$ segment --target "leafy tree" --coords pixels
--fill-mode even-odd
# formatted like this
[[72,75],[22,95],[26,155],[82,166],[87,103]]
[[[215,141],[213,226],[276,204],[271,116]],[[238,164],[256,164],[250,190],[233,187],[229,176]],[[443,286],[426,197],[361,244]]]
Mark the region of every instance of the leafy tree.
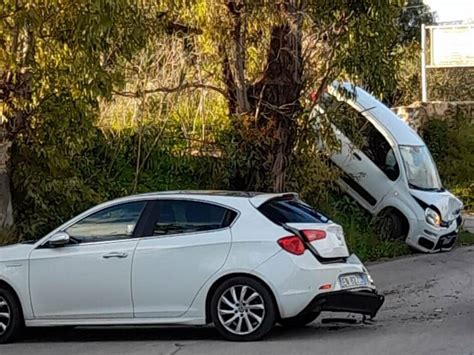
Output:
[[[12,143],[12,160],[9,165],[9,174],[12,179],[16,217],[20,220],[29,222],[30,230],[35,231],[33,224],[41,227],[59,219],[86,205],[88,201],[98,200],[97,193],[80,173],[77,162],[83,159],[82,152],[93,143],[93,123],[97,113],[98,97],[110,97],[113,86],[121,82],[122,77],[115,65],[122,57],[130,58],[145,42],[149,36],[158,35],[164,21],[162,14],[156,6],[125,0],[48,0],[7,0],[0,3],[0,47],[5,49],[0,52],[0,114],[7,130],[8,138]],[[32,214],[43,216],[45,221]]]
[[313,90],[319,95],[334,79],[345,78],[364,84],[370,82],[375,91],[388,84],[387,79],[392,68],[386,59],[386,45],[393,42],[397,34],[395,26],[387,26],[399,12],[400,1],[345,1],[287,0],[278,2],[235,0],[226,0],[222,2],[202,1],[196,4],[206,16],[200,19],[205,37],[209,38],[222,64],[221,69],[230,113],[235,130],[234,146],[238,148],[232,157],[235,161],[233,187],[239,188],[281,191],[287,188],[287,176],[291,156],[295,150],[298,119],[307,108],[303,99]]
[[423,0],[407,0],[401,10],[399,15],[396,19],[396,24],[399,29],[398,43],[403,44],[408,44],[413,41],[419,42],[421,37],[421,24],[432,25],[435,19],[435,14],[430,9],[428,5],[424,4]]
[[[391,26],[402,7],[402,0],[338,0],[334,1],[312,0],[253,1],[247,0],[162,0],[158,2],[123,0],[8,0],[0,4],[0,42],[5,51],[0,52],[0,78],[1,114],[6,123],[9,138],[13,143],[10,175],[13,181],[16,216],[31,235],[93,203],[131,190],[126,184],[120,185],[102,178],[101,169],[118,161],[124,165],[135,165],[122,178],[137,191],[142,190],[141,181],[157,174],[142,174],[143,170],[157,162],[150,154],[160,140],[161,129],[155,129],[156,137],[150,137],[143,123],[152,121],[155,109],[161,102],[164,114],[172,114],[175,102],[184,102],[179,95],[185,95],[189,102],[195,102],[194,91],[208,91],[220,97],[206,108],[210,112],[218,106],[219,115],[225,101],[232,128],[221,146],[210,153],[227,164],[225,182],[228,188],[282,191],[299,185],[302,180],[306,187],[326,179],[322,176],[329,171],[314,148],[317,133],[309,114],[313,104],[309,94],[320,95],[334,79],[348,79],[369,87],[378,93],[384,88],[393,87],[394,70],[387,52],[399,33],[396,26]],[[100,108],[99,103],[115,95],[140,101],[136,115],[139,119],[137,139],[125,139],[126,144],[138,145],[136,149],[124,149],[127,155],[98,154],[103,137],[94,127]],[[182,45],[175,61],[164,63],[162,52],[167,50],[166,42],[155,42],[169,37],[178,38]],[[111,162],[100,162],[98,157],[111,157]],[[170,77],[159,77],[165,68]],[[176,94],[173,100],[161,99]],[[121,177],[119,169],[112,177]],[[206,177],[206,171],[194,173]],[[149,179],[146,186],[155,186]],[[161,95],[158,101],[152,95]]]

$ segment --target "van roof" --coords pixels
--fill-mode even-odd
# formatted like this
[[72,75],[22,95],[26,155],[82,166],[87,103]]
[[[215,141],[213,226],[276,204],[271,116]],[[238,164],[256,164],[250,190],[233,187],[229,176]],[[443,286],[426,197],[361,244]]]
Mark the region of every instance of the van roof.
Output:
[[404,121],[381,102],[361,88],[353,85],[347,82],[340,84],[336,82],[329,89],[331,94],[335,94],[337,92],[337,88],[341,86],[350,93],[356,96],[348,101],[354,101],[359,106],[374,120],[386,129],[399,145],[411,145],[424,146],[425,144],[419,135]]

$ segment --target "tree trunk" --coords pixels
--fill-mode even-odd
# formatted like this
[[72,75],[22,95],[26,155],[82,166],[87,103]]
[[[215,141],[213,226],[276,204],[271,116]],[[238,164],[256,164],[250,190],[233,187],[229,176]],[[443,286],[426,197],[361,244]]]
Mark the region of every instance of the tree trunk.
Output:
[[[22,21],[14,26],[12,33],[12,39],[8,49],[13,58],[12,69],[7,67],[0,77],[0,99],[4,102],[7,109],[5,115],[6,119],[6,123],[0,127],[0,228],[7,228],[13,226],[13,220],[12,197],[13,184],[10,178],[13,174],[14,168],[10,161],[10,149],[14,143],[17,136],[20,132],[24,131],[27,125],[27,121],[31,115],[32,87],[32,77],[31,68],[34,61],[35,49],[35,37],[29,21]],[[20,33],[24,34],[20,37]]]
[[[303,72],[301,44],[301,16],[295,5],[295,0],[287,0],[284,5],[284,12],[287,18],[286,24],[276,26],[272,29],[270,45],[267,56],[267,64],[266,69],[259,80],[245,90],[249,107],[242,107],[242,100],[238,98],[241,87],[241,79],[236,81],[235,77],[243,73],[243,64],[231,57],[225,57],[224,64],[224,79],[228,89],[229,107],[237,121],[236,129],[240,131],[240,135],[243,140],[248,140],[245,146],[248,151],[255,149],[257,138],[260,146],[259,153],[265,156],[263,163],[247,172],[248,176],[243,178],[247,183],[247,188],[254,189],[263,186],[276,192],[284,191],[286,187],[286,179],[288,167],[288,160],[293,148],[296,119],[301,110],[299,99],[303,85]],[[235,46],[245,46],[241,39],[234,36]],[[271,184],[262,184],[255,186],[256,181],[261,181],[270,178]],[[254,129],[258,132],[249,132]]]
[[8,137],[5,127],[0,127],[0,229],[7,229],[13,225],[13,215],[11,194],[10,187],[10,180],[7,171],[7,166],[9,158],[9,151],[11,144]]

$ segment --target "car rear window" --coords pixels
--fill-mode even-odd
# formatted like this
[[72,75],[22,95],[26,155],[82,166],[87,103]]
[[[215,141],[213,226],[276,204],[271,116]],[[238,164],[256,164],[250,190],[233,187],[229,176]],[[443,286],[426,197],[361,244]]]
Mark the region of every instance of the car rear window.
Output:
[[287,223],[327,223],[330,219],[322,213],[314,209],[302,201],[293,199],[274,199],[265,203],[258,208],[260,212],[273,222],[280,225]]

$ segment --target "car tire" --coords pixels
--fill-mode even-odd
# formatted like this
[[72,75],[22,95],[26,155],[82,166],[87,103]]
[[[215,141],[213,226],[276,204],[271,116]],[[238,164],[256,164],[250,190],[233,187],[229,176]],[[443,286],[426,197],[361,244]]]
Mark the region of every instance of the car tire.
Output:
[[401,216],[397,213],[392,211],[388,211],[383,213],[377,217],[375,225],[377,234],[382,241],[386,241],[403,240],[405,237],[404,230],[405,228],[404,223],[405,223]]
[[211,302],[211,314],[214,325],[221,335],[226,339],[232,341],[254,341],[262,338],[269,333],[275,324],[276,316],[276,308],[270,291],[260,282],[252,278],[246,277],[235,277],[225,281],[218,287],[213,295]]
[[22,314],[21,307],[16,297],[11,290],[6,288],[0,287],[0,344],[7,343],[11,342],[18,338],[21,331],[24,326],[24,322]]
[[283,326],[285,327],[292,328],[298,328],[303,327],[311,323],[320,315],[320,311],[316,311],[314,312],[310,312],[299,315],[289,318],[280,319],[278,323]]

